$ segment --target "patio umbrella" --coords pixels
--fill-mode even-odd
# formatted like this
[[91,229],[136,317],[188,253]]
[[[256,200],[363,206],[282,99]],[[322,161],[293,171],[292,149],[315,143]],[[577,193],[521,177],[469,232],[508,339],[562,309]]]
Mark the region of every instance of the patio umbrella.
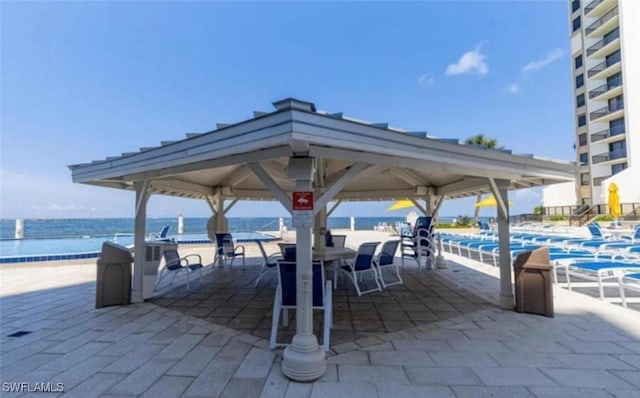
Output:
[[[493,207],[497,206],[496,198],[492,195],[475,204],[475,207]],[[510,200],[509,205],[513,204]]]
[[414,207],[415,206],[413,202],[407,199],[402,199],[404,200],[399,200],[397,201],[389,207],[386,211],[392,211],[397,210]]
[[611,215],[615,218],[621,217],[620,202],[619,190],[617,185],[615,182],[611,182],[608,187],[608,201],[609,211]]

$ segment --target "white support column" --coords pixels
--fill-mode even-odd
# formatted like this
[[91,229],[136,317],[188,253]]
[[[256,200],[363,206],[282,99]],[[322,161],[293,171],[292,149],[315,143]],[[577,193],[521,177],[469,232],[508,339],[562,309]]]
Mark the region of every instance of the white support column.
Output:
[[[327,215],[326,205],[318,204],[319,200],[314,205],[314,230],[313,248],[317,250],[324,250],[326,246]],[[324,163],[322,159],[318,158],[316,161],[316,169],[315,184],[316,188],[314,194],[314,198],[320,199],[324,192]],[[320,207],[316,209],[316,205]]]
[[508,205],[508,189],[511,181],[494,179],[489,178],[489,184],[497,203],[497,218],[500,256],[499,255],[500,277],[500,307],[506,309],[514,309],[514,299],[512,287],[512,264],[510,254],[509,212]]
[[[296,227],[297,298],[296,315],[296,333],[290,346],[285,349],[283,353],[282,370],[284,375],[293,380],[302,382],[315,380],[321,377],[326,371],[326,362],[324,350],[318,344],[317,338],[313,333],[312,288],[312,249],[311,244],[312,226]],[[314,176],[312,158],[290,158],[288,176],[296,182],[295,187],[296,191],[312,191],[312,180]]]
[[146,218],[146,208],[149,197],[148,186],[148,180],[140,182],[135,182],[134,186],[136,193],[135,223],[134,226],[134,256],[133,275],[131,297],[133,303],[143,302],[143,285],[144,281],[143,274],[143,269],[145,254],[145,240]]

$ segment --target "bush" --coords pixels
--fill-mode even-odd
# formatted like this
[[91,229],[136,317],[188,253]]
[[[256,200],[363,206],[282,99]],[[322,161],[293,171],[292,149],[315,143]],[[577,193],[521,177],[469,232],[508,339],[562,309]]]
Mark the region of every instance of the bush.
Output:
[[469,227],[471,224],[473,220],[472,219],[470,216],[463,215],[459,215],[456,220],[456,226],[459,227]]
[[436,226],[436,228],[441,229],[454,228],[454,225],[451,223],[438,223]]
[[566,219],[565,216],[559,215],[554,215],[550,217],[551,222],[552,221],[564,221]]
[[595,218],[595,221],[615,221],[615,219],[613,216],[609,215],[600,215]]

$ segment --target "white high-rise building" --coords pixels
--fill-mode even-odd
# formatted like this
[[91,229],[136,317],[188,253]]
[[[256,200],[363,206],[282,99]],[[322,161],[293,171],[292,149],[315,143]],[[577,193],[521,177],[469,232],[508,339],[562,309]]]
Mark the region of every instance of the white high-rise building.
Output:
[[640,215],[640,0],[569,0],[569,24],[574,106],[575,115],[576,159],[579,165],[578,186],[573,191],[568,185],[564,195],[559,193],[558,187],[544,192],[545,207],[582,204],[597,205],[594,211],[607,214],[608,184],[613,181],[619,185],[623,215],[635,212]]

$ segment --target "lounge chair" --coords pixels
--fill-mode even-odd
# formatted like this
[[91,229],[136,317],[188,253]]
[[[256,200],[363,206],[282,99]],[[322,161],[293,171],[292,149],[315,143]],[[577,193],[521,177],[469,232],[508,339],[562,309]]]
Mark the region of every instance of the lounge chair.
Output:
[[[198,272],[199,281],[201,284],[203,267],[201,256],[197,254],[192,254],[182,257],[181,257],[176,249],[164,250],[163,255],[165,264],[161,271],[156,283],[154,290],[158,287],[162,279],[164,279],[167,275],[171,274],[172,276],[169,284],[172,284],[176,276],[180,273],[184,273],[186,276],[186,284],[187,292],[190,288],[190,275],[194,272]],[[189,261],[189,258],[193,258],[194,260]]]
[[[382,289],[378,279],[377,271],[374,265],[374,255],[379,242],[368,242],[360,245],[356,258],[351,262],[346,262],[346,265],[341,266],[336,270],[343,274],[352,281],[356,289],[358,296],[376,291],[381,291]],[[358,279],[363,283],[363,274],[372,273],[376,287],[368,290],[362,291],[359,286]],[[337,273],[334,273],[334,283],[337,288]]]
[[[374,264],[378,269],[378,275],[383,288],[399,284],[403,284],[403,282],[398,265],[395,262],[395,254],[400,243],[400,240],[392,240],[384,243],[376,260],[374,260]],[[384,280],[384,269],[388,269],[392,275],[395,274],[395,279],[388,282]]]
[[168,231],[169,231],[171,227],[170,225],[166,225],[162,227],[162,229],[158,232],[151,232],[148,236],[146,240],[149,241],[168,241]]
[[635,273],[633,274],[619,275],[619,292],[623,307],[627,308],[627,298],[625,293],[625,289],[634,290],[640,292],[640,273]]
[[576,261],[565,266],[565,273],[567,280],[567,286],[571,291],[572,287],[571,276],[576,276],[590,280],[595,280],[598,284],[600,298],[604,301],[604,284],[607,280],[618,279],[620,275],[632,274],[640,272],[640,262],[606,261]]
[[[272,350],[279,346],[287,346],[287,344],[277,342],[278,324],[282,313],[282,322],[284,327],[288,326],[288,309],[296,309],[297,297],[297,275],[296,277],[297,266],[295,262],[283,261],[277,260],[278,268],[279,283],[275,294],[272,321],[272,327],[270,339],[270,347]],[[312,263],[312,310],[324,310],[324,329],[322,346],[325,351],[328,351],[330,346],[330,329],[332,325],[332,290],[331,281],[325,281],[325,275],[323,267],[319,261]]]
[[276,253],[269,255],[267,255],[263,245],[260,240],[256,240],[256,244],[258,245],[260,251],[263,258],[263,263],[260,270],[259,274],[256,280],[255,287],[257,287],[263,274],[268,271],[277,267],[277,260],[282,258],[281,253]]
[[226,265],[226,259],[232,259],[228,266],[232,266],[233,262],[236,257],[242,257],[242,263],[244,268],[245,264],[245,249],[243,245],[235,246],[234,244],[232,235],[229,233],[215,233],[217,249],[216,250],[216,259],[214,263],[220,262],[219,266],[223,266]]

